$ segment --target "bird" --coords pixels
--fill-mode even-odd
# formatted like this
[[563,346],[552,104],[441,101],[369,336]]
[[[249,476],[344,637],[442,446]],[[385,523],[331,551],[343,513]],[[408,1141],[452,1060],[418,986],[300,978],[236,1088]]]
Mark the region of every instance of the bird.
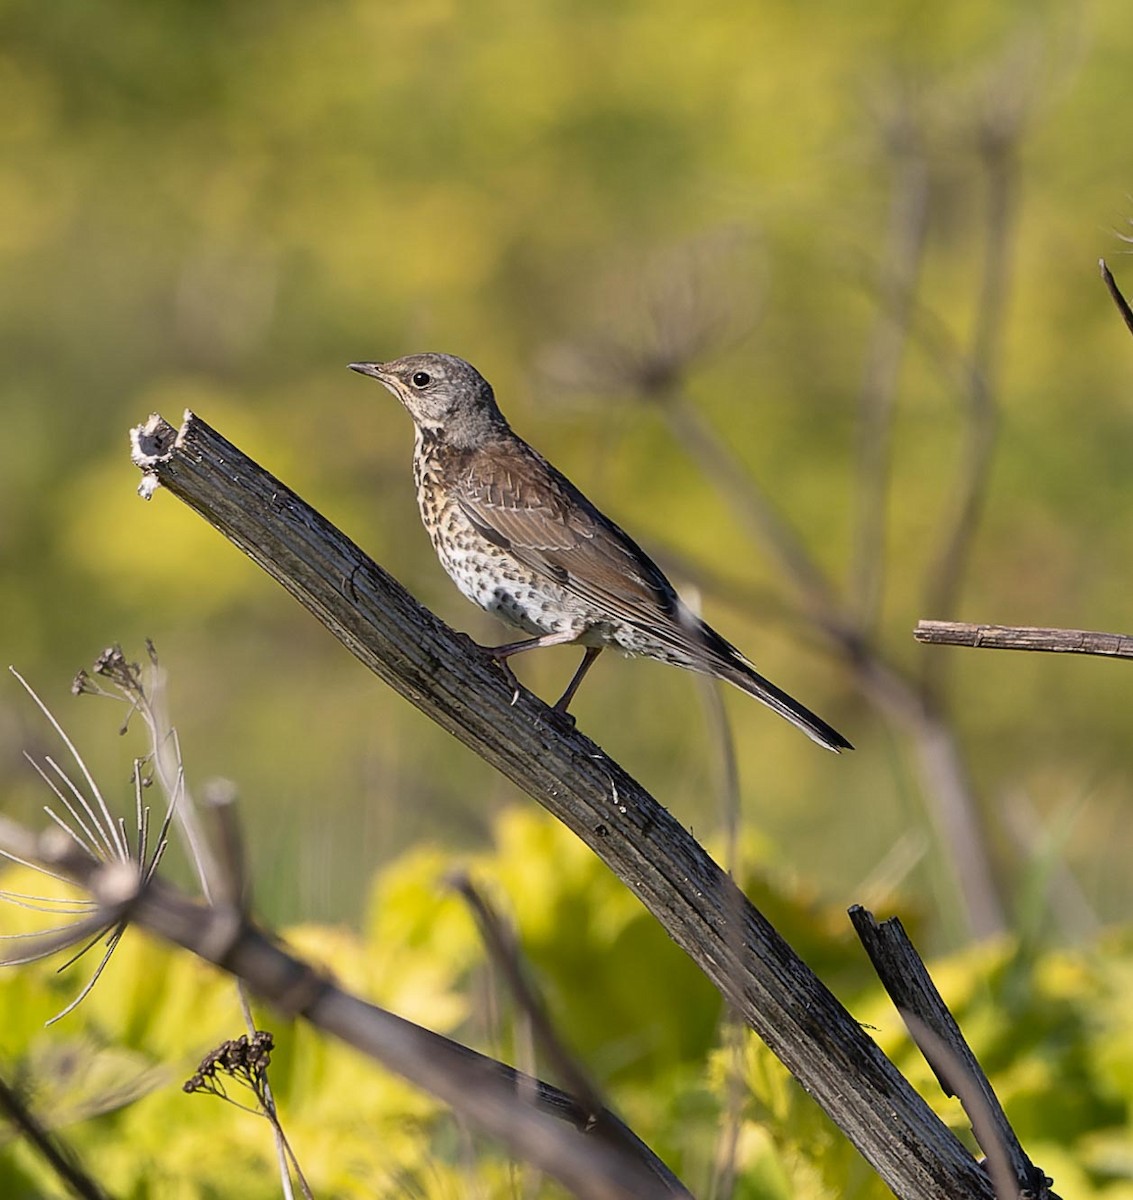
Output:
[[765,704],[826,748],[836,752],[854,748],[844,736],[758,672],[744,655],[689,608],[660,568],[635,541],[585,497],[582,492],[513,430],[498,406],[491,385],[470,363],[447,353],[419,353],[384,362],[351,362],[350,369],[377,380],[404,405],[415,425],[413,471],[421,517],[443,568],[466,598],[527,635],[524,639],[485,649],[500,663],[530,649],[572,643],[584,648],[583,660],[554,708],[564,715],[580,684],[603,649],[611,646],[630,656],[644,656],[724,680]]

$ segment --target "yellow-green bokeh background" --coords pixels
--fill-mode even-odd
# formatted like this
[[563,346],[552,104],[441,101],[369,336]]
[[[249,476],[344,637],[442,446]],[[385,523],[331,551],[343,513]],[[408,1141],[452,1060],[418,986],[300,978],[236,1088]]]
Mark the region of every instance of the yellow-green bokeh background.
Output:
[[[483,640],[509,636],[463,602],[436,565],[413,508],[409,421],[385,392],[345,371],[346,362],[435,347],[470,357],[492,380],[513,423],[643,542],[790,603],[774,569],[655,413],[611,389],[566,395],[541,369],[552,346],[633,325],[633,283],[675,247],[727,231],[745,246],[727,281],[740,334],[696,362],[687,382],[694,402],[776,500],[835,578],[848,573],[854,510],[855,413],[877,309],[873,285],[886,245],[894,170],[883,126],[902,107],[924,127],[933,196],[920,302],[962,346],[971,333],[983,253],[985,183],[975,134],[982,112],[1026,111],[997,397],[1003,432],[960,617],[992,621],[1126,629],[1132,344],[1096,275],[1105,254],[1121,279],[1133,179],[1126,104],[1133,30],[1121,0],[1086,3],[572,3],[145,3],[8,0],[0,8],[0,331],[4,352],[0,470],[0,647],[54,706],[108,783],[127,778],[129,749],[113,736],[119,714],[66,693],[72,672],[115,639],[135,655],[148,634],[161,652],[191,782],[223,774],[239,785],[262,908],[275,919],[354,917],[372,867],[424,838],[454,848],[475,844],[513,790],[366,673],[291,600],[170,496],[136,499],[125,431],[155,409],[174,420],[190,406],[348,531],[430,607]],[[957,930],[907,751],[856,696],[844,671],[794,637],[783,621],[727,603],[706,591],[706,614],[772,677],[846,730],[860,750],[836,760],[740,695],[727,698],[739,745],[745,818],[765,836],[769,857],[845,905],[903,836],[925,833],[931,850],[905,883],[945,942]],[[1101,661],[935,651],[958,656],[952,698],[1009,894],[1028,862],[1002,814],[1024,799],[1102,920],[1128,911],[1129,668]],[[579,723],[700,834],[720,828],[717,773],[694,680],[653,664],[603,660],[577,702]],[[954,484],[964,401],[937,362],[914,340],[901,371],[882,636],[897,661],[912,665],[923,574]],[[19,753],[46,744],[42,723],[13,683],[0,690],[0,780],[7,810],[27,815],[42,798]],[[524,680],[551,696],[574,664],[569,649],[523,665]]]
[[[73,735],[109,796],[128,804],[130,760],[145,744],[115,736],[123,712],[68,691],[72,674],[112,641],[141,658],[145,636],[158,644],[191,786],[222,775],[238,785],[258,910],[371,995],[503,1057],[515,1048],[489,1028],[474,932],[439,879],[468,856],[512,912],[558,1021],[647,1141],[704,1191],[728,1078],[714,994],[600,866],[513,789],[360,667],[313,619],[168,494],[140,501],[125,434],[154,409],[174,421],[189,406],[331,518],[435,611],[484,642],[509,637],[460,598],[435,561],[412,500],[409,419],[380,388],[345,371],[346,362],[437,348],[469,357],[493,382],[512,423],[664,562],[695,564],[706,615],[771,677],[843,729],[859,750],[836,759],[744,696],[729,693],[745,819],[742,879],[818,971],[890,1047],[901,1038],[841,914],[855,900],[902,911],[925,949],[957,952],[933,966],[1034,1154],[1058,1176],[1060,1192],[1128,1200],[1132,1058],[1127,999],[1133,667],[1092,659],[919,648],[911,639],[930,563],[955,489],[966,399],[932,345],[968,347],[976,330],[989,194],[979,129],[1021,118],[1002,333],[993,379],[1001,435],[958,617],[979,621],[1128,630],[1133,344],[1097,276],[1102,255],[1131,293],[1133,27],[1125,0],[919,3],[532,0],[289,3],[207,0],[0,0],[0,660],[23,671]],[[562,346],[640,340],[648,287],[706,253],[710,301],[728,308],[728,335],[693,361],[684,381],[691,404],[787,515],[819,563],[842,585],[853,573],[859,399],[870,359],[899,171],[891,131],[919,129],[931,196],[917,320],[899,378],[879,641],[901,668],[950,655],[949,699],[1013,922],[1024,936],[973,949],[903,734],[881,721],[791,612],[798,601],[656,408],[630,398],[620,380],[562,387]],[[30,1071],[60,1054],[132,1071],[135,1055],[169,1075],[148,1102],[67,1130],[107,1184],[138,1194],[222,1194],[229,1161],[273,1194],[263,1133],[180,1103],[175,1076],[210,1037],[239,1031],[232,996],[191,963],[131,940],[72,1024],[37,1032],[78,987],[29,972],[4,987],[4,1055]],[[469,1182],[448,1124],[435,1139],[431,1104],[302,1033],[281,1051],[280,1086],[303,1156],[327,1194],[380,1194],[361,1169],[336,1192],[335,1173],[364,1144],[377,1179],[403,1151],[446,1196]],[[718,852],[723,845],[718,761],[695,679],[659,665],[604,657],[574,705],[580,725]],[[881,1195],[881,1186],[759,1049],[751,1049],[740,1196]],[[0,688],[0,796],[5,814],[40,822],[43,787],[21,757],[60,748],[12,679]],[[557,649],[518,666],[541,696],[557,695],[576,653]],[[227,1152],[198,1176],[201,1150],[228,1137]],[[491,1186],[508,1195],[507,1167],[489,1159]]]

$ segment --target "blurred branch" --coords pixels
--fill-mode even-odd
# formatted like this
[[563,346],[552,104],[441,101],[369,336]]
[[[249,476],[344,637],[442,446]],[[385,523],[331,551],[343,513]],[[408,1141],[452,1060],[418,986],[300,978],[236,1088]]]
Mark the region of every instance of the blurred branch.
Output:
[[[723,1077],[720,1088],[723,1094],[708,1200],[727,1200],[733,1195],[739,1164],[739,1149],[750,1090],[745,1069],[745,1042],[743,1018],[729,1005],[724,1005],[718,1027],[724,1059]],[[697,677],[697,688],[703,707],[718,778],[720,816],[723,829],[723,868],[732,879],[741,878],[740,835],[742,812],[737,754],[732,728],[718,681],[705,677]],[[693,592],[687,598],[696,615],[701,615],[700,592]],[[732,924],[737,931],[742,927],[742,912],[735,912]]]
[[[745,1069],[745,1043],[742,1017],[730,1006],[724,1006],[718,1027],[725,1056],[724,1075],[721,1086],[724,1101],[719,1123],[711,1183],[708,1194],[709,1200],[727,1200],[733,1195],[739,1164],[739,1149],[750,1090]],[[723,832],[723,867],[731,879],[741,878],[740,831],[742,812],[737,755],[732,728],[718,681],[698,676],[697,683],[716,760]],[[742,912],[734,913],[733,928],[741,929]],[[693,609],[700,615],[699,595],[693,595]]]
[[536,1043],[582,1110],[593,1116],[605,1110],[604,1100],[595,1084],[583,1067],[567,1049],[554,1027],[543,999],[528,979],[515,942],[514,931],[508,927],[484,895],[472,882],[467,872],[461,871],[450,876],[447,881],[464,899],[472,914],[491,961],[500,972],[516,1004],[529,1021]]
[[946,621],[920,620],[914,630],[914,639],[925,644],[953,645],[977,648],[1086,654],[1106,657],[1133,658],[1133,635],[1128,635],[1073,629],[1005,626]]
[[832,583],[809,554],[799,536],[779,514],[773,503],[681,391],[671,395],[664,408],[678,440],[739,513],[746,514],[754,536],[774,555],[787,578],[802,596],[811,618],[852,672],[860,689],[883,713],[911,737],[929,813],[957,886],[957,892],[968,927],[976,937],[994,936],[1008,926],[989,856],[974,789],[957,739],[935,698],[889,662],[838,600]]
[[242,826],[238,818],[237,807],[238,794],[234,784],[224,778],[208,781],[202,791],[202,801],[206,815],[210,817],[211,843],[216,849],[217,866],[216,885],[218,902],[248,912],[251,907],[251,884],[248,877]]
[[669,392],[662,408],[675,440],[696,463],[747,527],[754,540],[768,549],[774,556],[785,577],[785,581],[797,591],[811,618],[833,640],[841,642],[852,635],[831,582],[771,498],[689,400],[683,387]]
[[1068,943],[1091,943],[1102,929],[1102,923],[1067,861],[1067,848],[1072,820],[1064,815],[1060,819],[1049,821],[1039,814],[1024,791],[1015,788],[1002,798],[1001,807],[1006,830],[1019,847],[1021,859],[1026,865],[1018,908],[1020,956],[1025,955],[1027,943],[1038,944],[1048,914],[1057,923],[1062,940]]
[[[1013,237],[1018,211],[1018,151],[1026,113],[1025,104],[1004,94],[1008,79],[1002,79],[999,95],[979,124],[978,146],[985,177],[986,193],[983,242],[983,272],[979,287],[968,363],[967,419],[960,465],[949,495],[954,498],[952,514],[935,540],[942,547],[928,572],[924,594],[926,608],[946,615],[954,610],[965,582],[967,569],[986,498],[999,425],[999,413],[994,390],[999,368],[1011,267]],[[927,693],[939,694],[943,683],[943,665],[930,656],[923,663],[922,684]],[[1016,87],[1011,96],[1018,97],[1022,90]]]
[[1104,282],[1129,331],[1133,334],[1133,311],[1118,286],[1104,259],[1099,259],[1099,265]]
[[857,620],[863,632],[874,628],[882,598],[885,576],[885,523],[891,479],[892,430],[900,369],[914,316],[917,282],[923,261],[930,201],[930,176],[920,128],[906,95],[898,96],[888,120],[888,150],[893,166],[887,251],[878,286],[880,300],[859,400],[857,501],[858,505],[851,592]]
[[108,1195],[82,1167],[73,1151],[44,1127],[13,1087],[0,1077],[0,1115],[41,1155],[58,1178],[72,1194],[84,1200],[108,1200]]
[[576,833],[634,893],[841,1128],[898,1196],[919,1200],[991,1197],[989,1185],[968,1154],[833,996],[673,816],[595,744],[503,674],[486,652],[439,621],[348,539],[200,419],[189,413],[178,432],[157,416],[133,431],[134,462],[143,470],[143,496],[163,484],[268,571],[375,673],[524,790]]
[[1058,1200],[1048,1189],[1050,1181],[1031,1161],[1023,1150],[989,1082],[897,917],[880,923],[860,905],[849,909],[851,921],[880,979],[946,1095],[958,1097],[972,1125],[974,1135],[986,1156],[998,1200]]
[[967,761],[950,721],[931,698],[916,693],[916,708],[910,726],[922,786],[930,800],[928,811],[936,834],[943,846],[957,886],[968,927],[976,938],[993,937],[1008,930],[1008,920],[991,863],[988,842]]
[[158,878],[143,879],[128,863],[96,861],[57,829],[38,836],[0,817],[0,845],[7,853],[59,873],[89,891],[102,908],[103,921],[128,922],[187,950],[241,979],[258,995],[288,1017],[302,1016],[313,1026],[351,1046],[445,1102],[472,1125],[551,1174],[578,1195],[596,1200],[634,1200],[639,1197],[690,1196],[674,1175],[610,1112],[589,1113],[563,1092],[350,994],[259,928],[237,907],[194,900]]
[[710,1183],[707,1193],[707,1200],[730,1200],[736,1193],[736,1183],[740,1168],[740,1146],[751,1097],[751,1086],[747,1077],[746,1042],[743,1025],[730,1010],[725,1010],[720,1025],[721,1047],[726,1057],[721,1089],[724,1094],[723,1110],[720,1115]]
[[556,389],[593,390],[601,394],[629,391],[651,400],[664,400],[686,373],[690,362],[737,342],[752,326],[752,255],[755,248],[750,233],[741,227],[726,226],[710,230],[654,256],[640,271],[615,276],[607,304],[612,319],[601,332],[583,342],[563,343],[547,348],[541,356],[541,373]]
[[[725,605],[739,615],[758,618],[759,622],[772,622],[790,633],[795,640],[815,646],[820,643],[812,624],[801,617],[796,607],[789,603],[777,590],[721,573],[713,566],[694,558],[659,536],[650,538],[651,552],[669,576],[680,581],[686,591],[695,589],[711,596],[717,603]],[[822,643],[823,649],[828,649],[825,638]]]

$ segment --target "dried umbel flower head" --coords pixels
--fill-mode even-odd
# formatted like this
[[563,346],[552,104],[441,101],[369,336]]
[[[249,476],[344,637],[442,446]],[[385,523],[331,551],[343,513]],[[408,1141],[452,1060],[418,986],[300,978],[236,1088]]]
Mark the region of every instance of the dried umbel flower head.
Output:
[[653,256],[639,271],[609,280],[607,303],[598,305],[610,314],[600,329],[548,348],[541,357],[540,370],[548,385],[563,391],[663,402],[702,361],[732,345],[750,329],[763,276],[751,252],[754,240],[748,231],[729,227],[710,231]]
[[225,1077],[232,1079],[251,1090],[263,1107],[267,1107],[266,1087],[267,1073],[274,1044],[273,1035],[268,1031],[256,1030],[250,1039],[246,1034],[226,1041],[205,1055],[192,1077],[184,1083],[183,1090],[187,1093],[204,1092],[229,1100],[224,1082]]
[[[63,863],[69,855],[99,867],[86,898],[2,893],[7,902],[51,916],[74,918],[66,924],[30,934],[1,935],[4,941],[18,941],[21,948],[0,956],[0,964],[15,965],[52,957],[65,950],[78,950],[59,967],[62,971],[105,938],[105,951],[90,980],[52,1022],[61,1019],[85,998],[101,974],[128,925],[130,902],[153,877],[166,849],[168,831],[181,789],[182,773],[178,765],[164,816],[155,834],[142,792],[151,780],[142,767],[157,754],[153,749],[148,760],[135,760],[133,822],[116,815],[79,752],[56,717],[18,672],[11,670],[63,743],[70,765],[46,754],[41,760],[24,755],[55,799],[43,808],[53,826],[38,839],[39,856],[22,857],[0,848],[0,855],[38,870],[54,882],[70,875],[52,870],[51,863]],[[128,705],[129,715],[140,712],[158,747],[157,724],[141,665],[129,662],[118,645],[101,653],[89,672],[80,670],[72,686],[73,694],[106,696]],[[156,656],[151,643],[146,643],[151,662],[156,668]],[[179,758],[174,735],[171,753]]]

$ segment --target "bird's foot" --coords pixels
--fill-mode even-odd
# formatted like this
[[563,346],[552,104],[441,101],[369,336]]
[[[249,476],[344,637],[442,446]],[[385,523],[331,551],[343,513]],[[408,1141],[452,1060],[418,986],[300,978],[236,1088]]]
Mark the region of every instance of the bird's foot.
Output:
[[[495,666],[513,688],[513,697],[511,703],[514,705],[521,691],[521,685],[517,677],[512,670],[506,658],[492,655],[492,660]],[[488,647],[481,647],[490,653],[492,648]]]
[[462,631],[457,631],[457,638],[469,648],[481,653],[488,655],[492,662],[512,687],[513,693],[510,703],[514,705],[518,700],[523,688],[508,663],[509,654],[497,652],[501,650],[510,650],[510,647],[504,647],[486,646],[477,642],[468,634]]
[[563,706],[555,705],[550,709],[557,723],[565,727],[567,730],[572,731],[577,727],[576,718]]

